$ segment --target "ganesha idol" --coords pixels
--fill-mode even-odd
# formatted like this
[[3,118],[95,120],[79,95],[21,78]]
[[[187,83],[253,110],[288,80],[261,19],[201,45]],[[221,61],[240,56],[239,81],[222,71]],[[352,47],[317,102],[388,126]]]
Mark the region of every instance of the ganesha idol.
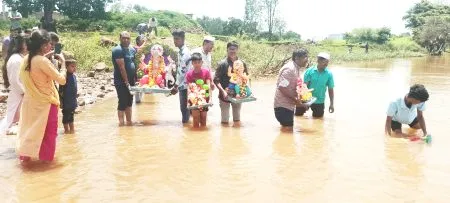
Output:
[[149,54],[141,58],[141,62],[139,66],[138,73],[138,77],[140,77],[139,84],[140,86],[154,88],[169,88],[174,85],[175,80],[172,74],[172,70],[176,68],[174,61],[168,56],[163,56],[164,51],[162,46],[158,45],[152,46]]

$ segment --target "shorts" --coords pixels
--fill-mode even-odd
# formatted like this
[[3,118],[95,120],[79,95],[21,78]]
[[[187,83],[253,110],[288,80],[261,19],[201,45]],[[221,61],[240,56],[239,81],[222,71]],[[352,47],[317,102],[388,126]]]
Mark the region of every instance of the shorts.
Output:
[[[402,124],[396,121],[392,120],[391,123],[391,128],[393,131],[398,130],[402,128]],[[411,127],[415,126],[418,122],[419,122],[417,117],[408,125]]]
[[282,126],[289,127],[294,125],[294,111],[285,108],[279,107],[278,108],[274,108],[275,116],[276,118]]
[[[324,113],[325,106],[323,102],[322,104],[312,104],[310,107],[313,113],[312,112],[313,117],[317,118],[319,117],[323,117]],[[303,114],[309,109],[305,109],[300,107],[296,107],[295,114],[295,115],[299,116],[303,116]]]
[[63,118],[62,119],[62,123],[65,124],[73,123],[74,121],[74,116],[75,110],[74,108],[70,108],[68,109],[62,109]]
[[133,99],[133,95],[130,93],[128,88],[124,85],[116,85],[115,87],[117,92],[118,100],[118,106],[117,110],[120,111],[125,111],[127,107],[132,107]]

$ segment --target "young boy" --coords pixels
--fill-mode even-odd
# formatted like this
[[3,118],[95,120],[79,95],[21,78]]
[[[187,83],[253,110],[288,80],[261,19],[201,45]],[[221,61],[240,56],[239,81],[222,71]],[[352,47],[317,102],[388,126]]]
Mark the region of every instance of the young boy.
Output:
[[429,99],[429,95],[423,84],[416,84],[412,86],[411,85],[409,93],[406,96],[399,98],[392,102],[391,102],[387,111],[387,115],[385,127],[385,130],[387,134],[391,135],[391,128],[398,137],[404,135],[402,132],[402,124],[406,124],[415,129],[422,129],[423,133],[423,137],[428,135],[424,118],[423,113],[425,109],[425,102]]
[[[209,70],[205,68],[202,68],[203,60],[202,62],[202,57],[200,53],[195,53],[191,55],[191,60],[193,67],[193,69],[192,69],[186,73],[186,80],[188,84],[193,83],[195,83],[198,79],[202,79],[211,89],[211,75]],[[191,111],[193,119],[193,122],[194,128],[198,128],[200,124],[204,127],[206,124],[207,115],[208,107],[200,109],[193,110]],[[209,103],[210,96],[205,100]]]
[[74,113],[77,106],[77,82],[75,74],[76,69],[77,65],[76,60],[72,57],[68,56],[66,60],[66,66],[67,70],[66,83],[65,85],[61,85],[59,89],[61,103],[60,101],[63,117],[62,121],[65,129],[65,134],[72,134],[75,132],[74,127]]

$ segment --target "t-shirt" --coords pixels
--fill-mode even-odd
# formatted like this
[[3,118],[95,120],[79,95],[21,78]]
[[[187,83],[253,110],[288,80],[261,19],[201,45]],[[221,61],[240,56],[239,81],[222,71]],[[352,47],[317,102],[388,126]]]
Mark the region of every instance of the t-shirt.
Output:
[[75,109],[77,106],[77,80],[75,74],[73,74],[67,73],[66,81],[66,85],[60,85],[59,91],[61,99],[61,108],[66,109]]
[[419,103],[420,104],[411,105],[411,108],[406,105],[404,97],[400,97],[402,98],[398,98],[390,103],[390,104],[387,111],[387,116],[393,117],[392,118],[392,120],[396,121],[403,124],[411,124],[413,121],[417,116],[417,110],[422,111],[426,110],[425,109],[425,102]]
[[[274,108],[278,108],[280,107],[285,108],[291,110],[295,110],[296,102],[293,98],[297,98],[297,82],[300,77],[300,73],[301,71],[299,67],[292,61],[284,65],[281,69],[279,73],[278,78],[276,85],[276,90],[274,100]],[[289,93],[287,95],[282,92],[279,88],[287,88]]]
[[[214,82],[216,85],[220,83],[223,89],[224,89],[228,87],[230,83],[230,79],[231,79],[228,75],[228,69],[231,65],[232,69],[232,73],[234,73],[233,64],[233,62],[228,58],[226,58],[221,61],[220,61],[214,77]],[[227,99],[223,98],[222,92],[220,90],[219,92],[219,99],[225,102],[229,102]],[[244,68],[244,73],[249,74],[248,71],[246,63],[243,60]]]
[[326,68],[321,72],[320,73],[317,67],[318,66],[312,66],[305,72],[304,77],[304,82],[308,84],[308,88],[310,89],[314,89],[312,93],[313,96],[317,98],[317,99],[314,104],[322,104],[325,102],[327,87],[330,88],[334,88],[334,80],[333,76],[331,72],[328,68]]
[[11,39],[10,36],[8,36],[4,38],[2,42],[2,54],[4,59],[6,58],[9,45],[11,40],[9,39]]
[[206,81],[209,80],[211,81],[211,75],[209,70],[205,68],[200,68],[202,69],[198,72],[194,72],[196,71],[193,69],[189,71],[188,72],[186,75],[186,81],[189,83],[195,83],[198,79],[202,79],[205,83],[206,85]]
[[112,60],[114,68],[114,84],[117,85],[125,85],[124,81],[120,72],[120,68],[116,61],[116,59],[124,59],[126,72],[127,72],[128,81],[131,86],[135,85],[137,75],[136,74],[135,57],[136,51],[135,49],[131,47],[127,48],[124,48],[120,45],[116,46],[118,47],[113,48],[112,53]]

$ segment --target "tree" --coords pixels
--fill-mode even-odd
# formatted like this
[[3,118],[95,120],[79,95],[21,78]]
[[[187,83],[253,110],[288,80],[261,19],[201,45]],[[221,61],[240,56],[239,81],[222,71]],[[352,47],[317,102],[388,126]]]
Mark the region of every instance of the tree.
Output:
[[413,38],[415,41],[424,47],[432,54],[440,54],[446,47],[446,43],[448,43],[448,38],[449,32],[447,28],[448,26],[448,20],[450,17],[450,6],[445,4],[437,3],[432,3],[425,0],[420,1],[422,2],[417,3],[411,8],[407,12],[407,13],[403,18],[406,22],[405,27],[412,29]]
[[268,28],[268,31],[269,35],[273,35],[273,30],[276,19],[277,7],[279,3],[279,0],[263,0],[265,11],[266,9],[266,20]]
[[285,32],[286,28],[286,23],[282,18],[278,17],[276,18],[275,19],[274,24],[274,28],[273,28],[276,33],[281,37],[282,37]]
[[244,25],[244,30],[246,33],[253,34],[257,34],[258,32],[258,25],[260,20],[259,18],[261,10],[261,5],[259,0],[246,0],[245,8]]
[[450,43],[450,17],[440,17],[434,16],[436,17],[429,17],[425,19],[425,23],[421,27],[421,28],[418,32],[418,43],[427,49],[430,54],[435,55],[441,55],[444,50],[445,50],[447,43]]
[[53,12],[56,10],[67,16],[71,18],[80,18],[84,19],[95,18],[102,18],[106,17],[105,8],[106,4],[109,3],[114,2],[114,0],[3,0],[7,5],[12,7],[17,6],[19,11],[25,17],[32,13],[36,11],[44,11],[44,15],[42,19],[42,28],[46,29],[50,31],[56,31],[55,27],[55,23],[53,20]]
[[224,35],[223,33],[224,27],[227,23],[227,21],[225,21],[219,18],[212,18],[204,16],[203,18],[198,18],[197,21],[203,28],[206,31],[211,34],[216,35]]
[[142,6],[137,4],[136,3],[133,7],[134,10],[139,13],[151,11],[149,9],[144,6]]
[[377,29],[369,28],[359,28],[352,30],[352,32],[344,34],[344,39],[349,43],[364,43],[368,42],[369,43],[384,44],[388,42],[392,35],[391,32],[390,28],[384,27],[382,28]]
[[6,4],[9,6],[18,10],[22,15],[22,16],[26,18],[35,11],[39,9],[39,7],[36,7],[35,2],[34,0],[5,0],[2,2]]
[[233,18],[229,18],[229,19],[226,25],[224,25],[223,32],[224,35],[228,35],[228,36],[240,34],[242,33],[244,25],[244,23],[241,19]]
[[287,40],[291,40],[300,41],[301,39],[301,35],[293,31],[289,31],[287,32],[283,35],[283,39]]

